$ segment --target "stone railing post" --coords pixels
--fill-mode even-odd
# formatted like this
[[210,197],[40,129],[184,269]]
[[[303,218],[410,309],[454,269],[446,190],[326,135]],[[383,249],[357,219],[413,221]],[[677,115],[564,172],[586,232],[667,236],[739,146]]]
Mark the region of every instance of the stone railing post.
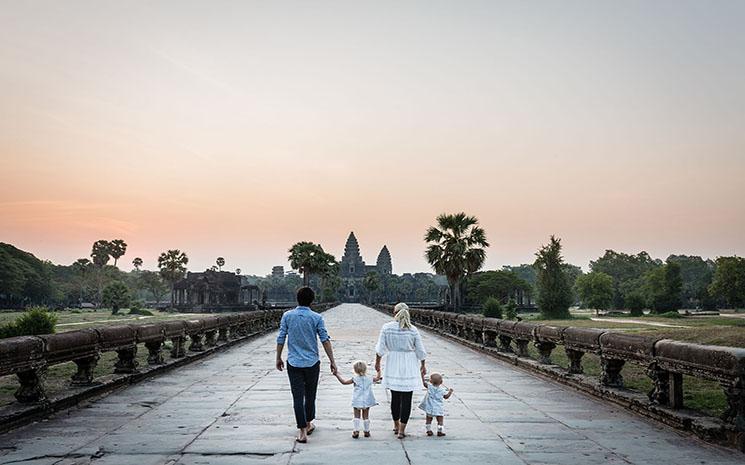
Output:
[[77,367],[77,371],[71,376],[71,384],[75,386],[83,386],[92,384],[94,378],[93,373],[100,358],[99,354],[89,356],[73,360]]
[[203,336],[203,332],[197,332],[195,333],[189,334],[190,344],[188,350],[194,352],[199,352],[204,351]]
[[571,374],[583,374],[583,369],[581,361],[583,356],[584,356],[584,352],[572,349],[565,348],[565,352],[569,360],[569,364],[568,371]]
[[499,351],[507,353],[512,353],[514,352],[511,346],[512,339],[511,337],[507,335],[500,334],[498,335],[499,343]]
[[624,386],[622,373],[620,372],[625,364],[625,360],[612,359],[602,356],[600,357],[602,373],[601,371],[600,381],[603,386],[622,388]]
[[722,416],[723,420],[734,424],[736,429],[741,432],[745,432],[745,375],[739,377],[735,383],[728,386],[724,387],[724,391],[728,404],[727,408]]
[[164,358],[162,352],[162,341],[150,341],[144,343],[144,344],[148,351],[148,357],[147,361],[148,365],[158,365],[164,363]]
[[176,336],[171,338],[172,348],[170,354],[172,358],[181,358],[186,355],[185,346],[185,337],[181,336]]
[[551,357],[552,352],[556,346],[556,344],[552,342],[544,341],[535,341],[534,345],[537,349],[539,353],[539,363],[544,364],[553,364]]
[[140,363],[136,360],[137,348],[135,344],[134,346],[117,349],[116,351],[118,359],[115,365],[114,373],[121,374],[129,374],[137,372],[137,368]]
[[651,362],[645,371],[646,375],[652,380],[652,388],[648,393],[648,398],[653,404],[664,405],[668,405],[670,398],[669,372],[659,367],[658,362]]
[[223,326],[218,329],[218,333],[217,342],[219,343],[223,343],[228,342],[228,326]]
[[45,377],[46,367],[40,367],[29,370],[21,371],[16,374],[20,384],[19,388],[14,393],[15,398],[21,403],[30,403],[46,400],[46,394],[43,383],[44,375]]

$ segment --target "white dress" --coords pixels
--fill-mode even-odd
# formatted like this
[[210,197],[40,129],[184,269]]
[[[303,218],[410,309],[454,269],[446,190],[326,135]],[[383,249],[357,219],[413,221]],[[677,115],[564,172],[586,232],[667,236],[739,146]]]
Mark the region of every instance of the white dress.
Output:
[[420,367],[420,361],[426,359],[426,352],[419,331],[414,326],[410,329],[401,329],[398,322],[392,321],[383,325],[376,347],[377,354],[386,358],[384,365],[383,382],[384,387],[394,391],[411,392],[423,389]]
[[360,376],[356,375],[352,377],[354,387],[352,401],[352,407],[354,408],[363,409],[371,407],[378,404],[374,396],[372,386],[373,388],[373,383],[372,378],[365,376]]
[[441,385],[439,386],[435,386],[430,383],[427,388],[427,392],[418,407],[428,415],[433,417],[440,416],[444,416],[444,395],[448,393],[448,389]]

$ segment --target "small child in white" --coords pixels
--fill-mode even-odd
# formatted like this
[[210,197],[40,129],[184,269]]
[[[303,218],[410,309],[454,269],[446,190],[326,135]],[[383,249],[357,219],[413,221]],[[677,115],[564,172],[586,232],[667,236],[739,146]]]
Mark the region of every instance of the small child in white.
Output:
[[426,432],[427,436],[433,436],[432,425],[432,420],[435,416],[438,425],[437,430],[437,436],[445,436],[444,427],[444,399],[448,399],[454,391],[452,389],[442,386],[443,378],[441,374],[437,373],[432,373],[428,383],[425,379],[424,384],[427,389],[426,395],[418,407],[426,413]]
[[360,424],[360,417],[362,417],[365,437],[370,437],[370,431],[369,408],[378,404],[374,396],[372,389],[373,384],[381,381],[377,376],[372,378],[367,375],[367,364],[363,361],[356,361],[353,366],[355,374],[351,379],[344,380],[338,372],[335,375],[340,382],[345,385],[353,384],[354,386],[352,401],[353,412],[354,416],[352,437],[355,439],[359,438]]

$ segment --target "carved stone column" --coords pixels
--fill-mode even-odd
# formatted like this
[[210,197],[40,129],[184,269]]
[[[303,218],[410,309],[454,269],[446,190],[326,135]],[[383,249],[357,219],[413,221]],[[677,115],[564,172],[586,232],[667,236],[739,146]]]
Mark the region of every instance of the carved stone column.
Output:
[[515,343],[517,350],[517,355],[520,357],[527,357],[529,356],[528,349],[529,340],[521,339],[517,339],[516,338]]
[[228,335],[228,339],[231,340],[237,339],[239,336],[239,326],[237,325],[233,325],[229,327]]
[[214,347],[217,343],[216,339],[217,335],[217,329],[212,330],[206,331],[205,336],[205,341],[204,343],[206,347]]
[[218,331],[218,335],[217,342],[222,343],[227,342],[228,340],[228,327],[220,327]]
[[482,335],[483,341],[483,343],[485,347],[496,347],[497,345],[496,340],[497,334],[493,331],[484,330]]
[[148,351],[148,360],[147,358],[148,365],[156,365],[163,364],[164,362],[162,351],[162,341],[153,341],[151,342],[147,342],[144,344]]
[[724,388],[724,392],[726,396],[728,405],[722,417],[724,421],[734,424],[737,431],[745,432],[745,380],[741,376],[734,385],[726,386]]
[[538,341],[533,343],[539,352],[539,363],[544,364],[553,364],[551,357],[552,352],[556,346],[556,344],[552,342],[544,341]]
[[189,346],[189,351],[196,352],[204,351],[204,347],[202,341],[203,335],[201,332],[199,333],[190,334],[189,337],[191,342]]
[[75,360],[74,361],[77,367],[77,372],[71,376],[71,384],[75,386],[83,386],[92,384],[94,378],[93,373],[97,365],[100,356],[98,354]]
[[601,368],[602,370],[600,380],[601,384],[605,386],[622,388],[624,385],[621,371],[625,363],[625,360],[611,359],[601,357]]
[[136,360],[137,346],[134,346],[117,350],[118,360],[115,365],[114,373],[128,374],[137,372],[138,361]]
[[499,347],[499,351],[508,353],[512,353],[514,352],[511,346],[512,337],[508,336],[499,334],[498,337],[500,345]]
[[659,368],[656,362],[652,362],[647,368],[645,372],[652,382],[653,386],[648,395],[650,402],[660,405],[668,405],[670,398],[669,371]]
[[579,351],[571,349],[565,348],[565,352],[570,362],[568,369],[569,373],[574,374],[583,374],[583,368],[581,362],[584,352]]
[[172,343],[171,358],[181,358],[185,356],[185,338],[181,336],[171,338]]
[[35,369],[19,372],[16,375],[19,381],[20,386],[14,394],[15,398],[21,403],[29,403],[46,400],[46,395],[43,384],[43,381],[45,373],[45,368],[37,368]]

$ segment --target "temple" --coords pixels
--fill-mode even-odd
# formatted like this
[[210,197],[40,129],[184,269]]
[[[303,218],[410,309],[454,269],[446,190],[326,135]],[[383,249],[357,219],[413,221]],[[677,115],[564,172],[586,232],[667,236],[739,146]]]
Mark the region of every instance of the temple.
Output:
[[257,305],[260,298],[260,291],[257,286],[247,283],[243,277],[231,272],[208,270],[204,272],[187,272],[186,276],[175,284],[173,290],[173,300],[175,308],[182,311],[219,312],[224,311],[247,310]]
[[354,232],[350,232],[345,247],[344,253],[340,262],[340,273],[343,285],[343,301],[348,302],[359,302],[363,285],[363,280],[368,273],[375,272],[382,275],[388,275],[392,274],[392,262],[390,253],[386,245],[383,246],[378,255],[375,265],[367,265],[361,255],[359,245]]

